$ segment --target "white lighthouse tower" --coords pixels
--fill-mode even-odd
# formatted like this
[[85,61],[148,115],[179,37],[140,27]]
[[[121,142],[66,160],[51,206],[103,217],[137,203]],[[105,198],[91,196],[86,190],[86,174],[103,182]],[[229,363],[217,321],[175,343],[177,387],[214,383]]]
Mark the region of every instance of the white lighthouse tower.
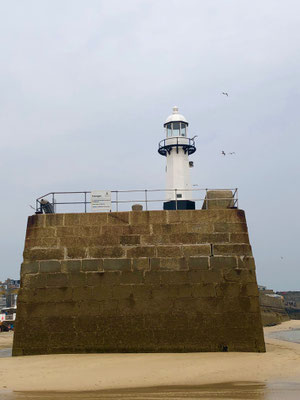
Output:
[[160,142],[158,151],[161,155],[166,156],[167,160],[166,174],[167,176],[166,182],[167,196],[166,202],[164,202],[164,210],[182,209],[195,209],[195,203],[192,199],[192,195],[190,179],[190,170],[189,155],[194,153],[196,150],[194,139],[187,138],[188,132],[188,123],[185,117],[178,113],[178,107],[173,107],[173,112],[167,119],[164,125],[166,138]]

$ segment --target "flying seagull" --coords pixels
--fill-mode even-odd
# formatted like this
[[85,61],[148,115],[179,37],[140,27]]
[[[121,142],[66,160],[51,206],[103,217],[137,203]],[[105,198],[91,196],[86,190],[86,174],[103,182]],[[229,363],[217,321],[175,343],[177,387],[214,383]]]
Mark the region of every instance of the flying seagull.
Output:
[[228,97],[230,95],[226,92],[222,92],[222,94]]
[[225,156],[227,154],[223,151],[220,153]]
[[230,155],[237,154],[234,152],[229,152]]

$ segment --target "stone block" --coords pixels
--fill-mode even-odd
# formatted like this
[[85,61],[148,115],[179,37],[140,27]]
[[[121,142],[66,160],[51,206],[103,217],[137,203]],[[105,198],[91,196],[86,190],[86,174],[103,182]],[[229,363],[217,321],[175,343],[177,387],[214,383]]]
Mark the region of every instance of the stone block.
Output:
[[132,261],[132,267],[133,271],[138,270],[138,271],[149,270],[150,268],[150,260],[153,260],[146,257],[143,257],[139,258],[133,258]]
[[189,271],[188,272],[188,281],[193,284],[198,283],[218,283],[223,281],[223,276],[220,270],[191,270]]
[[194,256],[188,258],[188,266],[190,270],[199,270],[197,269],[204,270],[208,270],[209,266],[209,257],[200,257]]
[[195,284],[191,285],[191,288],[192,296],[196,298],[203,297],[215,297],[216,295],[216,291],[215,284],[213,283],[202,283],[198,284]]
[[141,245],[165,245],[170,243],[170,236],[168,235],[154,235],[150,234],[152,235],[142,235],[141,238]]
[[49,287],[69,287],[69,285],[68,274],[60,273],[51,273],[49,274],[45,274],[46,278],[46,285]]
[[210,234],[214,232],[213,225],[214,224],[206,222],[200,223],[194,223],[190,222],[183,225],[186,227],[186,231],[189,233],[208,234]]
[[39,262],[34,261],[32,262],[26,262],[22,263],[21,268],[21,275],[28,274],[34,274],[38,272],[39,270]]
[[80,214],[70,213],[64,215],[64,224],[65,226],[69,226],[80,225]]
[[37,238],[33,239],[29,238],[26,238],[25,243],[25,249],[38,248],[58,248],[59,246],[59,238],[54,238],[50,237],[52,238]]
[[67,273],[69,285],[71,287],[78,287],[87,285],[87,273],[83,272],[73,272],[68,274]]
[[125,248],[121,246],[104,246],[100,247],[90,247],[88,250],[89,257],[93,258],[97,258],[113,257],[111,258],[123,257],[125,254]]
[[129,296],[133,297],[133,293],[134,287],[133,285],[117,285],[112,288],[112,295],[114,299],[123,299],[131,297]]
[[103,259],[84,259],[86,260],[82,260],[82,270],[87,272],[98,271],[103,271]]
[[68,237],[71,236],[75,236],[76,231],[74,226],[64,226],[62,227],[57,227],[56,229],[56,233],[57,237],[62,238]]
[[152,230],[154,235],[166,235],[170,234],[179,233],[183,234],[188,232],[187,228],[187,224],[177,223],[173,223],[175,224],[153,224],[152,226]]
[[178,244],[195,244],[200,242],[201,244],[201,240],[199,239],[199,235],[194,233],[187,233],[183,235],[181,234],[170,234],[168,240],[171,242],[169,243]]
[[120,237],[120,244],[123,245],[135,245],[140,244],[141,238],[139,235],[125,235]]
[[91,300],[95,299],[94,298],[94,295],[92,287],[88,286],[81,286],[79,287],[73,287],[72,290],[72,300],[76,302]]
[[24,261],[28,261],[49,260],[59,260],[64,258],[64,253],[63,249],[49,249],[42,248],[38,249],[31,249],[29,250],[25,249],[23,254],[24,258]]
[[103,265],[104,271],[110,270],[121,271],[130,271],[131,269],[131,259],[112,258],[108,258],[103,260]]
[[245,222],[239,223],[221,222],[217,222],[213,224],[214,228],[214,232],[218,232],[237,233],[246,233],[248,232],[247,228],[247,224]]
[[86,274],[87,280],[87,284],[88,286],[92,286],[111,285],[119,285],[121,280],[121,272],[117,271],[108,271],[104,272],[87,272]]
[[249,244],[249,240],[248,233],[231,233],[230,236],[230,242],[233,243],[240,243]]
[[189,284],[185,284],[173,286],[173,288],[176,288],[176,295],[172,298],[184,298],[191,297],[192,295],[192,285],[188,283]]
[[27,274],[21,277],[21,287],[30,289],[35,288],[40,288],[45,287],[47,283],[46,280],[46,274]]
[[91,226],[89,225],[96,226],[100,226],[108,223],[108,213],[100,212],[102,213],[81,213],[80,216],[80,225],[85,226]]
[[[185,258],[181,257],[177,258],[173,257],[163,257],[165,258],[160,258],[159,267],[160,270],[172,270],[176,271],[181,270],[187,270],[188,268],[188,266]],[[151,264],[151,269],[155,269],[152,266]]]
[[224,298],[233,297],[237,298],[240,295],[241,291],[241,286],[239,282],[224,282],[222,283],[218,283],[216,286],[216,296]]
[[74,259],[79,259],[86,258],[87,256],[87,249],[84,247],[68,247],[67,250],[67,258]]
[[103,234],[92,238],[90,238],[89,243],[90,246],[106,246],[119,245],[120,243],[120,237],[116,235]]
[[130,214],[130,224],[133,225],[141,225],[139,224],[146,225],[158,223],[167,223],[167,215],[166,211],[148,211],[138,212],[132,211]]
[[56,227],[65,225],[64,224],[64,218],[65,214],[46,214],[45,217],[45,226],[47,227],[52,226]]
[[184,284],[189,283],[187,271],[160,271],[160,280],[162,284]]
[[161,283],[160,276],[159,272],[158,271],[154,271],[150,270],[152,271],[145,271],[144,274],[144,280],[145,284],[155,285],[159,285]]
[[137,247],[136,245],[136,247],[128,248],[126,251],[127,254],[126,254],[128,258],[148,257],[155,257],[156,249],[154,246],[141,246]]
[[60,261],[41,261],[40,264],[40,272],[43,273],[52,273],[61,272],[61,265]]
[[182,254],[180,246],[157,246],[157,257],[181,257]]
[[231,270],[223,271],[224,280],[230,282],[240,282],[241,284],[245,283],[256,282],[255,272],[251,270],[237,268]]
[[80,272],[81,270],[82,261],[80,260],[66,260],[61,262],[61,268],[62,272],[67,273],[76,272]]
[[46,215],[41,214],[37,214],[35,215],[29,216],[27,222],[27,230],[28,228],[39,227],[44,227],[45,225],[45,221]]
[[108,225],[121,225],[125,224],[125,225],[129,224],[129,212],[113,212],[107,214],[108,220]]
[[218,270],[233,269],[237,267],[237,261],[236,257],[230,256],[215,256],[210,258],[210,267],[214,270]]
[[249,283],[242,285],[241,291],[241,295],[243,296],[250,297],[257,297],[259,296],[258,287],[256,283],[254,282],[250,282],[252,283]]
[[233,195],[232,191],[228,190],[209,190],[206,194],[202,209],[206,210],[207,209],[225,209],[234,207],[235,203],[234,202]]
[[143,284],[144,282],[144,276],[142,271],[122,271],[121,276],[121,282],[120,280],[121,285],[125,285],[123,284],[130,285]]
[[150,267],[151,271],[158,271],[160,268],[160,263],[161,259],[159,258],[156,257],[148,259],[150,260]]
[[143,205],[141,204],[133,204],[132,207],[132,211],[143,211]]
[[252,253],[251,246],[246,244],[217,244],[213,245],[213,253],[215,256],[220,255],[224,256],[229,255],[238,256],[242,255],[247,256],[252,256]]
[[249,256],[240,256],[238,257],[237,258],[238,268],[243,268],[255,271],[255,262],[253,257]]
[[93,299],[97,301],[107,300],[108,299],[112,299],[113,297],[113,293],[112,291],[114,286],[113,286],[109,284],[104,284],[102,285],[97,285],[97,286],[93,288]]
[[189,257],[192,256],[210,256],[211,252],[211,248],[209,244],[200,244],[198,245],[183,245],[182,248],[182,252],[183,256]]

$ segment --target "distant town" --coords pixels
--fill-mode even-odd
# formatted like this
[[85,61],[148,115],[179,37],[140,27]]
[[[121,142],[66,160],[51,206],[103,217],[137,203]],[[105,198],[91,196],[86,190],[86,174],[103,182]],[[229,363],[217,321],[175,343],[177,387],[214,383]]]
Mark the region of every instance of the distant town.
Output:
[[17,299],[18,293],[20,286],[20,280],[18,280],[7,278],[4,282],[0,281],[0,331],[8,331],[14,329],[14,322],[16,318],[17,303]]

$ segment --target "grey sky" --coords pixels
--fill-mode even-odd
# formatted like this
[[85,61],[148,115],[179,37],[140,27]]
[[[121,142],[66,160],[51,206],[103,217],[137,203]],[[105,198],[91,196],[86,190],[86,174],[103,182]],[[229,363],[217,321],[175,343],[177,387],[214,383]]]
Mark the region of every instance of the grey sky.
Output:
[[[299,0],[187,0],[67,1],[61,0],[9,1],[0,0],[0,105],[1,265],[0,280],[9,277],[17,278],[22,257],[27,216],[33,211],[29,208],[36,197],[50,191],[69,190],[159,188],[165,187],[165,159],[157,154],[157,144],[164,136],[162,125],[175,104],[190,122],[190,135],[197,134],[197,152],[191,158],[195,164],[192,174],[193,182],[201,187],[239,187],[240,208],[245,209],[260,283],[277,289],[300,290],[298,250],[299,240],[299,166],[300,10]],[[220,151],[236,151],[236,157],[221,157]],[[221,96],[221,91],[229,91],[229,97]]]

